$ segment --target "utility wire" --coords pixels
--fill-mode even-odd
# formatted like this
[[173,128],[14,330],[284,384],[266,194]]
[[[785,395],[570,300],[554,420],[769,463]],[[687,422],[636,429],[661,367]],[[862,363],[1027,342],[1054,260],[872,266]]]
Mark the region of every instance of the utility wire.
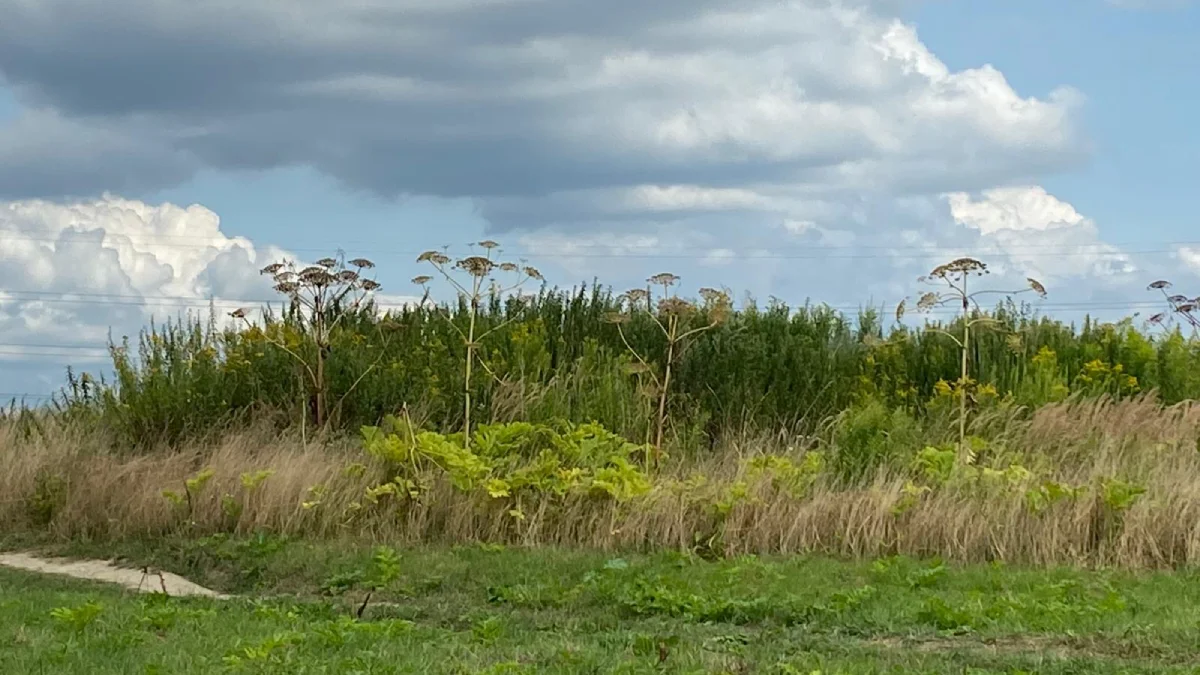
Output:
[[[257,246],[273,246],[279,248],[287,248],[283,245],[254,242],[250,235],[236,235],[223,232],[216,235],[175,235],[155,233],[133,233],[111,232],[98,227],[91,230],[64,229],[58,233],[90,233],[99,230],[109,237],[119,240],[147,240],[162,243],[167,246],[172,242],[205,242],[194,245],[204,249],[217,245],[238,244],[240,240],[246,240]],[[1148,246],[1177,247],[1200,246],[1200,240],[1148,241],[1120,241],[1086,244],[1063,244],[1046,246],[1037,244],[1015,245],[1008,248],[1047,249],[1068,249]],[[907,249],[924,250],[960,250],[962,246],[935,246],[920,244],[908,246],[853,244],[818,244],[797,243],[791,245],[796,248],[833,250],[840,249],[864,249],[887,250]],[[315,250],[325,252],[343,250],[353,247],[376,247],[387,242],[377,239],[373,239],[323,244],[308,244]],[[58,243],[61,236],[32,236],[21,231],[0,229],[0,240]],[[721,246],[717,244],[681,244],[670,247],[679,250],[707,251],[716,248],[754,250],[761,247],[745,246]],[[610,249],[615,245],[607,243],[567,243],[569,249],[592,248]],[[662,247],[658,242],[635,242],[619,244],[620,248],[633,249]],[[469,248],[478,245],[478,240],[432,246],[428,248],[439,249],[448,246],[455,248]],[[500,250],[508,250],[503,245]]]
[[[966,250],[966,246],[929,246],[795,244],[781,247],[775,243],[766,243],[761,246],[687,245],[664,247],[660,244],[635,243],[618,245],[593,243],[540,246],[536,249],[499,249],[508,257],[538,258],[663,259],[708,260],[714,252],[727,253],[734,259],[828,260],[833,259],[905,259],[914,261]],[[1107,243],[1068,245],[1012,245],[976,254],[996,257],[1052,257],[1152,255],[1175,254],[1183,247],[1200,247],[1200,241],[1178,241],[1174,242],[1132,242],[1127,244]],[[181,235],[147,235],[106,233],[110,246],[126,243],[151,245],[163,248],[192,249],[218,249],[241,244],[231,238],[216,242],[188,244],[188,240],[208,240],[212,238]],[[351,247],[347,242],[326,247],[277,247],[295,253],[312,253],[327,255],[331,252],[357,247],[373,256],[418,256],[424,251],[404,249],[379,249],[380,241],[367,241]],[[0,242],[61,243],[60,238],[23,236],[0,231]],[[829,251],[881,251],[881,253],[853,253],[846,255],[828,255]],[[1126,249],[1121,246],[1154,246],[1148,249]],[[267,244],[249,242],[260,250]],[[636,252],[659,247],[665,251]],[[790,248],[800,252],[785,252]]]

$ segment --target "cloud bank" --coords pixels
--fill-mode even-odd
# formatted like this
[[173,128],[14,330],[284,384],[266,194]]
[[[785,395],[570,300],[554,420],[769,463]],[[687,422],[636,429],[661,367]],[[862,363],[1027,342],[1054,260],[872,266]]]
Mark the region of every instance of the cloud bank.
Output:
[[[0,136],[0,190],[29,194],[149,189],[176,182],[195,167],[261,168],[307,163],[351,186],[390,196],[409,193],[477,198],[500,229],[545,219],[537,201],[571,202],[575,218],[607,194],[623,195],[631,208],[651,185],[683,190],[754,185],[769,199],[842,191],[924,192],[982,187],[1070,164],[1084,151],[1072,120],[1079,95],[1066,87],[1040,98],[1022,97],[989,65],[953,73],[922,44],[912,27],[878,12],[889,4],[819,0],[747,0],[734,5],[707,0],[589,3],[578,0],[427,0],[327,2],[195,3],[119,0],[95,6],[73,0],[1,1],[0,70],[29,110]],[[57,168],[28,173],[30,164]],[[109,172],[96,170],[101,156]]]

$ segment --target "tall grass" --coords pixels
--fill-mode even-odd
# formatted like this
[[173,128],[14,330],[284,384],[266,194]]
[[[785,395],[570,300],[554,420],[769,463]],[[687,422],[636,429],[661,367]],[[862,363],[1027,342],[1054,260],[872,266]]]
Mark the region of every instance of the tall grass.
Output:
[[[730,437],[706,457],[675,457],[654,480],[650,492],[626,503],[572,495],[518,523],[475,493],[463,492],[444,480],[431,482],[427,499],[372,510],[354,509],[383,470],[352,441],[315,445],[266,425],[233,427],[206,440],[181,443],[173,453],[121,453],[94,425],[31,412],[0,422],[0,519],[10,531],[28,529],[62,537],[118,538],[155,536],[170,532],[267,531],[290,535],[371,537],[390,541],[457,542],[491,541],[630,549],[660,547],[708,550],[717,554],[817,552],[866,557],[896,554],[1040,564],[1112,565],[1141,569],[1195,564],[1200,556],[1200,407],[1190,403],[1164,407],[1150,396],[1127,399],[1077,399],[1045,405],[1026,416],[1002,405],[976,416],[972,433],[987,439],[979,467],[991,467],[1001,483],[982,481],[929,483],[921,441],[936,441],[936,429],[913,419],[911,434],[896,433],[896,422],[841,418],[804,448],[795,437]],[[865,468],[851,481],[835,470],[824,470],[805,494],[794,494],[748,472],[749,460],[768,451],[801,462],[807,452],[821,452],[831,458],[863,452],[872,439],[883,438],[897,447],[881,449],[892,458]],[[207,466],[215,471],[205,486],[196,489],[186,508],[165,497],[163,490],[180,491]],[[1087,492],[1035,506],[1030,498],[1044,493],[1048,486],[1089,486]],[[257,483],[245,477],[267,469],[274,472]]]

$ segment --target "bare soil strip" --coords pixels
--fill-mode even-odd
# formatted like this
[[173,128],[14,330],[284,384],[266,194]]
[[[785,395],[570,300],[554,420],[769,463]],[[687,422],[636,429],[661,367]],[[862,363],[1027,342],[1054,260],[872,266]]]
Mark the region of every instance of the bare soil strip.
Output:
[[112,583],[137,591],[149,593],[165,593],[170,596],[195,596],[225,599],[229,597],[198,585],[171,573],[152,569],[135,569],[121,568],[108,561],[82,560],[77,561],[44,559],[21,553],[0,554],[0,566],[40,573],[61,575],[80,579]]

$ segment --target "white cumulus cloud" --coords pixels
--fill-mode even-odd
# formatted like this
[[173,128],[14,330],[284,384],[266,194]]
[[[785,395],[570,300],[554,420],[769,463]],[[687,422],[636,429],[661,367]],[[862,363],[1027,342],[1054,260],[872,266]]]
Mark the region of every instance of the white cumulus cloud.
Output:
[[59,203],[37,200],[0,202],[0,275],[7,281],[0,305],[0,349],[9,362],[27,361],[23,368],[40,372],[36,384],[45,382],[47,366],[60,373],[63,363],[87,364],[103,359],[107,336],[135,335],[154,316],[160,320],[189,313],[207,315],[210,300],[219,312],[229,312],[233,302],[271,300],[269,287],[257,269],[288,254],[279,248],[258,246],[244,238],[225,235],[216,214],[201,206],[156,205],[110,196],[87,202]]

